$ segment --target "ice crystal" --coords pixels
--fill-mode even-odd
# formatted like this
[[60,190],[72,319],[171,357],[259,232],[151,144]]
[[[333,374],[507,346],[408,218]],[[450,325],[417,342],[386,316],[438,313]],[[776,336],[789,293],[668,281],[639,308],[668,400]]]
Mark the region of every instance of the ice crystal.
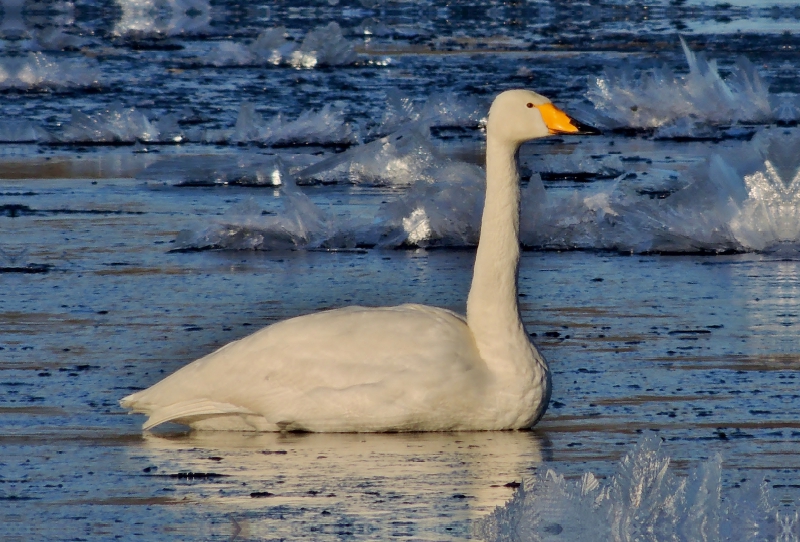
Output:
[[98,86],[100,77],[95,63],[87,60],[77,59],[64,59],[56,60],[40,52],[31,52],[24,56],[18,57],[9,57],[0,59],[0,88],[28,89],[49,88],[53,89],[90,87]]
[[217,66],[286,65],[299,69],[308,69],[327,66],[339,66],[353,64],[357,58],[353,44],[344,37],[340,25],[333,23],[315,28],[308,32],[299,46],[294,42],[286,39],[287,33],[285,27],[270,28],[261,32],[254,41],[248,44],[230,41],[220,41],[209,53],[192,61]]
[[197,230],[183,230],[176,239],[176,250],[219,249],[246,250],[287,250],[300,248],[309,249],[327,246],[331,242],[341,245],[347,242],[337,238],[338,229],[329,214],[315,205],[299,188],[278,159],[275,164],[276,168],[270,179],[280,186],[282,208],[278,214],[265,213],[253,198],[233,206],[224,216]]
[[266,122],[255,110],[254,104],[245,101],[241,106],[231,141],[237,143],[255,142],[265,145],[308,144],[327,145],[350,145],[359,143],[360,138],[356,127],[345,121],[344,112],[327,104],[319,111],[306,110],[294,121],[284,121],[281,113]]
[[332,22],[326,26],[315,28],[306,35],[300,47],[290,55],[289,62],[294,68],[313,68],[317,66],[337,66],[350,64],[355,61],[356,55],[352,43],[345,39],[339,24]]
[[475,524],[475,534],[488,542],[594,541],[598,542],[669,541],[715,542],[726,540],[738,542],[759,541],[787,542],[800,540],[800,526],[797,509],[785,506],[764,484],[750,482],[723,492],[721,456],[717,456],[692,468],[684,478],[670,471],[670,459],[660,448],[660,440],[647,437],[621,460],[616,473],[604,483],[588,472],[580,480],[569,481],[551,469],[544,470],[521,486],[507,504]]
[[77,110],[73,110],[71,120],[65,127],[59,138],[62,142],[77,143],[132,143],[136,141],[150,142],[159,140],[159,130],[153,125],[143,113],[132,107],[127,108],[117,102],[93,115],[89,115]]
[[397,89],[388,90],[386,98],[387,103],[381,123],[371,131],[384,134],[394,131],[411,122],[425,122],[431,126],[446,127],[458,126],[471,127],[484,125],[489,106],[474,96],[465,96],[450,92],[431,95],[422,103],[416,103]]
[[137,38],[164,37],[180,35],[194,35],[209,32],[211,20],[211,7],[208,0],[118,0],[122,11],[121,17],[116,24],[113,30],[114,35]]
[[668,67],[654,68],[648,72],[635,74],[631,68],[607,69],[602,76],[590,78],[587,97],[599,112],[607,117],[609,125],[642,128],[656,128],[686,117],[714,124],[728,124],[738,122],[764,122],[772,119],[773,115],[767,86],[753,65],[744,56],[738,60],[730,76],[726,80],[721,77],[718,70],[716,60],[707,60],[703,54],[695,54],[681,37],[681,43],[689,68],[689,74],[677,77]]

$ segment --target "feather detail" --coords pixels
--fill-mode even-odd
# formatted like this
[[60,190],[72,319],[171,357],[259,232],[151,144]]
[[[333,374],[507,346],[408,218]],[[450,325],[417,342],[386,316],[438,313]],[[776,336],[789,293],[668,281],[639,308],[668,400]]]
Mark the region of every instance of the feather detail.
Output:
[[150,414],[148,419],[143,426],[143,430],[148,430],[156,426],[166,422],[200,417],[235,414],[252,415],[255,413],[246,408],[228,403],[215,402],[207,399],[198,399],[164,406],[158,408]]

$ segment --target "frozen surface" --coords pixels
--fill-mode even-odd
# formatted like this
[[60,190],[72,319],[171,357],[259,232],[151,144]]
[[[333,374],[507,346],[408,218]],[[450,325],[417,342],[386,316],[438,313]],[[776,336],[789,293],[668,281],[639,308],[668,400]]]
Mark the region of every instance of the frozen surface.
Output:
[[90,44],[90,40],[84,37],[64,32],[57,27],[50,27],[34,32],[32,37],[24,42],[23,48],[30,51],[53,51],[78,50]]
[[530,541],[563,540],[625,541],[642,540],[662,541],[679,540],[703,542],[734,540],[738,542],[797,540],[800,535],[799,512],[792,499],[785,500],[764,481],[749,480],[727,488],[723,486],[722,456],[691,466],[686,476],[677,476],[670,466],[670,458],[659,448],[660,440],[654,436],[643,440],[621,460],[614,475],[603,481],[587,472],[578,480],[567,480],[552,469],[543,470],[534,478],[525,482],[506,505],[475,525],[479,538],[489,541]]

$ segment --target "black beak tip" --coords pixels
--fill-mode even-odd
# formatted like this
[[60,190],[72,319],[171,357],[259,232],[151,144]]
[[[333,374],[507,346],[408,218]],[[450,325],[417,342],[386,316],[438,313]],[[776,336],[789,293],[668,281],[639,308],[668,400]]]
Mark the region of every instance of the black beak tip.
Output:
[[579,130],[574,135],[602,135],[602,132],[598,129],[594,127],[576,120],[572,119],[572,125]]

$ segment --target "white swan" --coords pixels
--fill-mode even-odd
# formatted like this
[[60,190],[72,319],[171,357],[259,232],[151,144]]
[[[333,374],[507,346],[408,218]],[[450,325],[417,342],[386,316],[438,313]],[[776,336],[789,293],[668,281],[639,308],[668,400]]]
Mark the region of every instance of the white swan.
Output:
[[553,134],[592,134],[600,132],[571,119],[541,95],[523,89],[501,93],[491,105],[487,128],[486,196],[480,237],[465,318],[448,310],[413,304],[382,308],[350,307],[302,316],[276,323],[189,364],[153,386],[120,400],[123,407],[149,415],[144,430],[168,421],[187,424],[196,429],[268,431],[364,432],[399,431],[499,430],[529,428],[541,418],[550,399],[551,381],[547,363],[530,341],[520,318],[517,296],[519,208],[519,178],[515,154],[524,141]]

